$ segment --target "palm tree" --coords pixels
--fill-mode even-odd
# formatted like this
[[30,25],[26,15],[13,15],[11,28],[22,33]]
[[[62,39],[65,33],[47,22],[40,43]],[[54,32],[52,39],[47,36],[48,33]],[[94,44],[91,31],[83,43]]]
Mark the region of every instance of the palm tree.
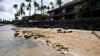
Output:
[[14,8],[16,9],[16,13],[17,11],[18,5],[16,4],[14,4],[13,7]]
[[[16,12],[15,16],[15,20],[18,20],[18,16],[23,15],[25,15],[25,11],[24,10],[25,4],[23,3],[21,3],[19,11]],[[16,6],[15,7],[16,9]]]
[[27,10],[29,10],[29,16],[31,16],[31,2],[33,1],[29,0],[24,0],[29,3],[28,4]]
[[39,7],[39,4],[35,1],[34,2],[34,15]]
[[14,4],[13,7],[14,8],[16,9],[15,18],[15,20],[18,20],[18,16],[17,18],[18,14],[17,11],[18,5],[16,4]]
[[25,7],[25,4],[23,3],[22,2],[21,7]]
[[51,9],[54,9],[54,5],[52,1],[51,3],[50,1]]
[[56,0],[56,5],[60,6],[59,7],[59,13],[61,17],[61,10],[62,0]]
[[44,13],[43,14],[47,13],[46,12],[47,6],[45,5],[44,4],[43,9]]
[[56,1],[56,6],[57,4],[60,8],[62,4],[62,0],[54,0]]
[[51,7],[47,6],[48,11],[51,9],[49,8]]
[[23,2],[20,7],[20,15],[25,15],[25,11],[24,10],[25,4]]
[[43,4],[43,0],[41,0],[41,14],[44,14]]

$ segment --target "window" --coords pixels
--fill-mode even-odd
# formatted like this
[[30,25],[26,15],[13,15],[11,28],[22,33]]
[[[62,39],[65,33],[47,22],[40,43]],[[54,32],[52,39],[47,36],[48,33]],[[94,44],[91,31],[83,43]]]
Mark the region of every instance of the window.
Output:
[[51,16],[54,16],[54,12],[51,12]]
[[93,2],[91,2],[91,4],[93,8],[100,8],[100,0],[96,1],[96,0]]
[[100,8],[100,2],[97,2],[97,8]]
[[52,17],[50,21],[54,21],[54,19]]
[[65,17],[62,17],[63,20],[65,20]]
[[62,13],[65,13],[67,11],[64,9],[63,8]]

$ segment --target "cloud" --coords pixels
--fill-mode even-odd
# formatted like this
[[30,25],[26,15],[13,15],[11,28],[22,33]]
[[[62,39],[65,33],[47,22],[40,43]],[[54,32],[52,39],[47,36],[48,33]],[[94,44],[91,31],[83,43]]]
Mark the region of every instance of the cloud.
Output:
[[[0,0],[0,19],[7,19],[8,20],[14,18],[14,15],[16,11],[13,7],[14,4],[18,4],[19,5],[23,2],[27,3],[24,1],[26,0]],[[53,0],[43,0],[44,4],[45,5],[49,5],[50,1],[53,1],[55,4],[55,1]],[[61,0],[65,3],[70,1],[72,0]],[[41,6],[40,2],[41,4],[41,0],[36,0]],[[34,9],[34,5],[32,8],[33,11],[32,12],[33,15]],[[26,11],[26,15],[29,15],[28,11]],[[39,12],[38,11],[38,13],[39,13]]]
[[0,2],[0,18],[3,19],[7,19],[8,20],[14,18],[14,14],[15,12],[13,8],[13,4],[20,4],[23,0],[18,1],[20,0],[2,0],[4,1]]
[[0,12],[2,12],[6,11],[4,7],[2,6],[0,6]]
[[8,20],[13,18],[14,17],[13,14],[9,14],[9,12],[0,12],[0,19],[7,19]]
[[1,3],[3,0],[0,0]]

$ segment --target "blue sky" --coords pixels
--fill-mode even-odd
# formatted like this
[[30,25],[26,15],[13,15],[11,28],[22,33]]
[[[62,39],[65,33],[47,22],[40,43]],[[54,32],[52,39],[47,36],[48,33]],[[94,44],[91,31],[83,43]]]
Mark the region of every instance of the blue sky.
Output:
[[[19,4],[19,5],[23,2],[27,3],[23,0],[0,0],[0,19],[4,19],[9,20],[10,18],[10,20],[14,19],[14,15],[16,11],[13,7],[13,4]],[[44,4],[47,5],[51,2],[49,1],[53,1],[55,4],[55,1],[53,0],[43,0]],[[64,4],[65,3],[72,1],[73,0],[62,0]],[[40,3],[41,0],[35,0],[39,3]],[[34,8],[32,11],[32,15],[34,12]],[[28,11],[26,11],[26,15],[28,15]]]

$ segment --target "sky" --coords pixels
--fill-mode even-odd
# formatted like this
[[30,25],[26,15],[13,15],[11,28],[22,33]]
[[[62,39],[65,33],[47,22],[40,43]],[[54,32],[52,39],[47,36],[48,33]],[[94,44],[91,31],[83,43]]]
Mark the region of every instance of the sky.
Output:
[[[16,12],[16,11],[13,7],[14,4],[18,4],[19,5],[23,2],[27,3],[26,4],[28,3],[24,1],[26,0],[0,0],[0,19],[10,20],[14,19],[14,15]],[[44,4],[47,5],[51,2],[49,1],[53,1],[55,4],[55,0],[43,0]],[[62,0],[63,4],[69,2],[73,0],[71,0]],[[36,0],[40,5],[41,0]],[[34,13],[34,9],[32,9],[32,15]],[[26,11],[26,15],[28,15],[28,11]],[[39,13],[39,12],[38,11],[38,13]]]

